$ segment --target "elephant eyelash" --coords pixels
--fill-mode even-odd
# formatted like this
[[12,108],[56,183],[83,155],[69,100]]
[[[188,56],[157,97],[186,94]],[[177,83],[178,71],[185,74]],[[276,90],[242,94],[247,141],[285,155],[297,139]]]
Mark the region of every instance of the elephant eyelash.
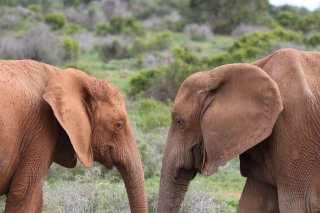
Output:
[[175,121],[176,125],[181,129],[185,128],[184,127],[184,123],[183,119],[179,118],[176,118]]

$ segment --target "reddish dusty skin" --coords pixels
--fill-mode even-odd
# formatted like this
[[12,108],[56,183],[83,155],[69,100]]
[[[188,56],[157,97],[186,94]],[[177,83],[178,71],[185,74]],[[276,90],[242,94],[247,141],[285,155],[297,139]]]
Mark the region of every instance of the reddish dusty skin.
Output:
[[42,188],[46,173],[53,161],[63,166],[70,168],[75,166],[78,158],[86,167],[90,167],[94,159],[110,169],[114,164],[119,169],[125,182],[132,212],[139,213],[147,213],[147,205],[142,166],[139,153],[132,133],[123,98],[114,86],[104,81],[93,78],[78,70],[72,69],[61,70],[52,66],[30,60],[0,60],[0,195],[6,194],[7,198],[5,212],[41,212],[42,206]]
[[240,155],[240,171],[247,179],[238,207],[238,212],[319,212],[320,206],[320,80],[320,53],[314,52],[299,51],[292,49],[282,49],[262,59],[249,64],[231,64],[218,67],[210,71],[196,73],[185,80],[181,86],[175,100],[172,111],[172,123],[168,136],[162,166],[157,212],[162,213],[168,212],[173,213],[179,211],[185,193],[190,182],[197,172],[207,175],[213,174],[217,168],[236,156]]

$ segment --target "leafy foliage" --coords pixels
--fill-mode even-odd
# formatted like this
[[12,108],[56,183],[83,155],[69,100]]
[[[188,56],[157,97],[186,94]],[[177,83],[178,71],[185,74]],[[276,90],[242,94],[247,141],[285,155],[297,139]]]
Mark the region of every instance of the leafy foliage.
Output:
[[131,56],[130,47],[123,41],[118,38],[110,38],[110,39],[99,45],[99,53],[102,59],[107,62],[113,59],[121,59],[128,58]]
[[113,17],[112,17],[109,24],[106,29],[107,32],[111,34],[123,34],[121,33],[130,34],[142,35],[144,34],[144,30],[140,23],[135,20],[132,18],[124,18],[116,16],[115,16]]
[[257,17],[261,16],[267,12],[269,8],[268,0],[253,0],[249,2],[245,0],[222,0],[208,1],[194,0],[190,0],[189,6],[189,10],[188,14],[191,19],[200,22],[208,21],[212,26],[215,32],[220,33],[230,33],[234,27],[241,23],[241,22],[248,21],[254,22],[257,18]]
[[316,46],[320,45],[320,33],[316,33],[310,36],[305,38],[304,41],[305,44],[312,47],[316,47]]
[[46,14],[45,13],[44,18],[45,22],[49,24],[52,28],[53,30],[57,30],[62,28],[65,24],[66,20],[64,16],[61,14],[57,12],[54,12]]
[[75,40],[68,36],[63,36],[62,38],[64,50],[65,50],[64,59],[66,60],[70,60],[70,59],[74,60],[77,59],[79,53],[80,47],[78,43]]

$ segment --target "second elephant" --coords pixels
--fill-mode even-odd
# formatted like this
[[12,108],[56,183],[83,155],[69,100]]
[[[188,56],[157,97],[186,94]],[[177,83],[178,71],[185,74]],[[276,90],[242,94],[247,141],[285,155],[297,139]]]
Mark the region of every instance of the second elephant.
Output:
[[190,182],[195,176],[198,171],[205,175],[210,175],[222,165],[240,154],[240,169],[243,176],[248,177],[241,196],[237,211],[246,213],[281,212],[285,213],[294,212],[319,212],[320,206],[320,60],[320,53],[299,51],[292,49],[283,49],[250,64],[231,64],[218,67],[210,71],[196,73],[186,79],[181,86],[175,100],[172,111],[172,122],[168,136],[163,159],[157,213],[178,212],[184,196]]

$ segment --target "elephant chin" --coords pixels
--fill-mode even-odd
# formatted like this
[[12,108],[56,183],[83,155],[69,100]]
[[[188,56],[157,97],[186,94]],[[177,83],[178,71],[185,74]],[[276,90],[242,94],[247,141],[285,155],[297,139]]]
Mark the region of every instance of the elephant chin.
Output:
[[111,155],[111,147],[107,146],[107,147],[104,154],[105,154],[104,161],[103,165],[108,169],[111,169],[113,166],[113,161]]
[[100,163],[105,167],[108,169],[112,169],[114,165],[111,155],[112,149],[112,147],[108,146],[105,146],[98,148],[98,150],[94,151],[94,160]]

